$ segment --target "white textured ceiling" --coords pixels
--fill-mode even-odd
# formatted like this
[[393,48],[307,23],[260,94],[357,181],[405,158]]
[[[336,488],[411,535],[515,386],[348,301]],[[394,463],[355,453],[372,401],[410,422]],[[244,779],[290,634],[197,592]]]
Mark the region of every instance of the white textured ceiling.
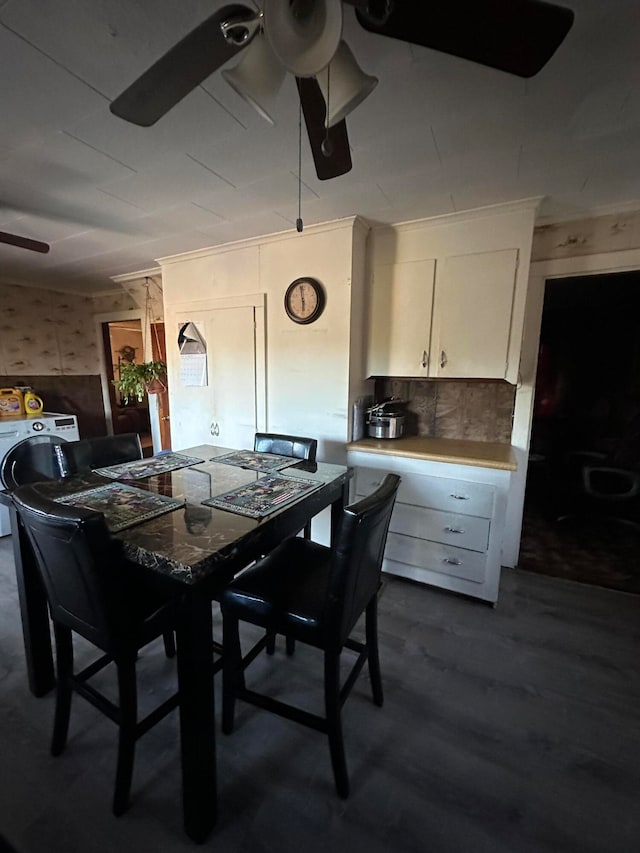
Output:
[[[51,243],[48,256],[0,244],[0,280],[93,293],[110,288],[110,277],[153,267],[155,258],[294,227],[297,214],[298,104],[294,78],[287,79],[279,96],[275,128],[262,120],[216,73],[151,128],[133,126],[110,114],[108,104],[157,58],[224,2],[197,0],[0,0],[0,229]],[[640,198],[640,8],[637,0],[565,0],[576,13],[574,26],[554,57],[536,77],[526,80],[439,53],[365,32],[358,24],[351,8],[345,7],[344,36],[364,70],[379,77],[379,85],[347,120],[354,167],[349,174],[330,181],[318,182],[305,138],[302,167],[302,212],[305,225],[356,214],[377,222],[397,222],[526,197],[545,196],[540,216],[561,219],[628,207]]]

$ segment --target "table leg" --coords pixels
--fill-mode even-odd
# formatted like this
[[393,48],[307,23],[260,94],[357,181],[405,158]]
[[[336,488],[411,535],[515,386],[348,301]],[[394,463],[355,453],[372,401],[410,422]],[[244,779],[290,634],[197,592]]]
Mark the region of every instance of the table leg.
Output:
[[181,602],[177,633],[177,656],[179,685],[184,827],[188,836],[197,843],[202,843],[214,826],[217,818],[214,695],[214,676],[212,638],[211,601],[206,597],[187,593]]
[[46,596],[30,543],[14,509],[10,509],[12,540],[23,634],[28,681],[30,690],[37,698],[43,696],[54,688],[55,680],[47,601]]
[[331,505],[331,544],[335,546],[337,539],[337,535],[341,521],[344,507],[349,503],[349,482],[345,482],[341,491],[340,497],[335,500]]

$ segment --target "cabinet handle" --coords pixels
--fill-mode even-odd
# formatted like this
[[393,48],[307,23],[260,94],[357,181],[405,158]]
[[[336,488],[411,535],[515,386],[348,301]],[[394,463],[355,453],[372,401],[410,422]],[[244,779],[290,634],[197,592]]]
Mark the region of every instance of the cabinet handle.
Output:
[[459,559],[455,558],[444,557],[443,562],[449,564],[459,566],[463,564],[463,561]]
[[455,527],[451,526],[445,526],[444,529],[447,532],[458,534],[463,534],[465,533],[465,529]]
[[440,367],[443,368],[445,367],[447,363],[447,358],[446,353],[443,349],[441,352],[440,365]]
[[423,350],[421,365],[424,368],[426,368],[428,364],[428,355],[426,351],[427,350]]
[[456,500],[469,500],[469,496],[464,495],[460,495],[453,493],[449,495],[451,496],[450,497]]

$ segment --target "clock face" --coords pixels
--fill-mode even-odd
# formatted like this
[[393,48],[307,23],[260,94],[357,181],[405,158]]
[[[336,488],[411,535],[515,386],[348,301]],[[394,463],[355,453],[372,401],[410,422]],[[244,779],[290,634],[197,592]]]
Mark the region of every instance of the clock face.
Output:
[[311,323],[319,317],[324,308],[325,300],[324,291],[319,283],[315,279],[301,278],[294,281],[288,288],[285,295],[285,310],[290,319],[301,324]]

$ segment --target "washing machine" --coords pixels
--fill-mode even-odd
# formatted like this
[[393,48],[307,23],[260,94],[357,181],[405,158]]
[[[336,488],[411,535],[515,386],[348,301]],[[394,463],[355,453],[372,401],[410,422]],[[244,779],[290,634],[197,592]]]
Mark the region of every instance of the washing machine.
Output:
[[[0,418],[0,488],[14,488],[16,483],[57,478],[59,473],[54,449],[55,445],[80,439],[76,415],[44,412],[39,414],[27,416],[12,416]],[[9,510],[0,504],[0,536],[11,534]],[[20,475],[22,467],[30,472],[27,477]]]

